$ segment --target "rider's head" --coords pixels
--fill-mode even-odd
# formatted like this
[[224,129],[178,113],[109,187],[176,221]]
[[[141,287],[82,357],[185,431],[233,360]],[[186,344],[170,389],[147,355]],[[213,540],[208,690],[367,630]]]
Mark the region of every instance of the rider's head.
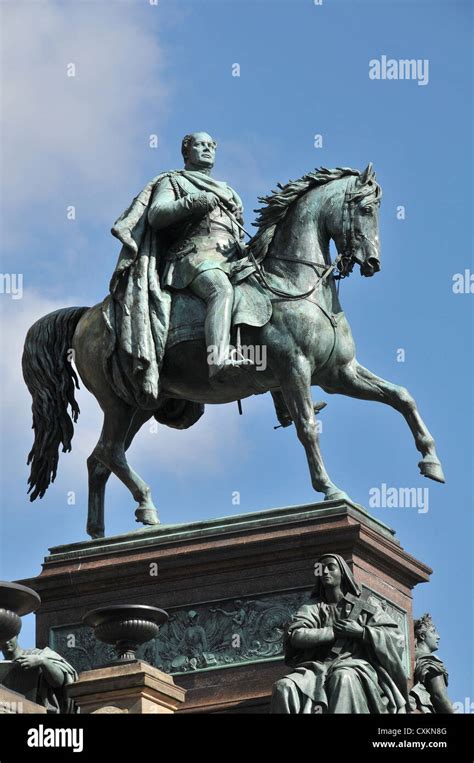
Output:
[[181,150],[185,165],[185,169],[192,170],[210,170],[214,166],[215,158],[216,142],[207,132],[197,132],[185,136],[182,141]]

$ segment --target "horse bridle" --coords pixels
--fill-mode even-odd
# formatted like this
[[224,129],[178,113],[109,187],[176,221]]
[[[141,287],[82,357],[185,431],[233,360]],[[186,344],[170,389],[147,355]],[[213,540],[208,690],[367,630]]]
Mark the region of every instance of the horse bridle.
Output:
[[355,262],[354,253],[354,216],[355,204],[358,194],[354,193],[357,176],[350,176],[346,188],[343,206],[342,223],[343,249],[341,255],[341,260],[342,266],[335,278],[339,280],[349,276],[352,271]]
[[[283,257],[274,257],[267,255],[268,259],[277,259],[281,261],[293,262],[306,265],[312,268],[317,272],[318,268],[325,270],[309,290],[300,294],[291,294],[276,288],[269,284],[261,267],[250,247],[248,254],[250,259],[256,270],[257,276],[265,287],[276,296],[288,300],[294,301],[309,298],[320,285],[324,283],[332,272],[337,268],[338,273],[332,277],[338,280],[348,277],[352,271],[355,260],[353,255],[354,231],[354,203],[357,197],[354,190],[358,174],[349,177],[345,193],[343,205],[342,222],[343,250],[339,252],[333,263],[329,265],[317,263],[299,258]],[[219,205],[231,219],[249,238],[253,238],[225,207],[219,201]]]

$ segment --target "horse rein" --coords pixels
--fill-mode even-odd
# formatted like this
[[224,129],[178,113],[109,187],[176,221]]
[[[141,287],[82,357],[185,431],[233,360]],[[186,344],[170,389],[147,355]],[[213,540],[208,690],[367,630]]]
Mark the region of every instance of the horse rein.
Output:
[[[260,265],[249,248],[249,257],[256,270],[256,274],[266,289],[284,301],[291,301],[306,300],[318,307],[329,321],[333,329],[333,344],[328,356],[318,371],[326,367],[333,355],[336,346],[338,317],[328,311],[311,297],[318,287],[326,281],[329,276],[338,266],[342,262],[343,266],[335,277],[339,285],[340,279],[347,277],[352,270],[354,262],[353,252],[354,230],[354,189],[357,176],[350,176],[346,188],[344,197],[342,219],[343,251],[338,254],[333,263],[328,265],[296,258],[284,257],[272,258],[278,260],[303,264],[314,269],[316,273],[318,268],[325,269],[312,288],[306,292],[297,295],[288,293],[271,286],[268,282]],[[253,238],[228,210],[218,201],[218,204],[241,231],[251,239]]]

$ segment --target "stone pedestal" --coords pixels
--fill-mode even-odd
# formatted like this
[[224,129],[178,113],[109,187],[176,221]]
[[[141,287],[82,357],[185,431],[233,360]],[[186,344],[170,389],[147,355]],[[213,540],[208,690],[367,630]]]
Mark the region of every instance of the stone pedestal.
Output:
[[148,604],[168,610],[171,621],[160,629],[158,638],[137,655],[175,677],[176,683],[187,689],[186,701],[178,712],[268,712],[272,683],[287,672],[282,659],[281,633],[284,624],[307,597],[313,586],[313,563],[321,553],[332,552],[342,555],[348,562],[359,584],[370,592],[397,619],[406,637],[405,668],[410,677],[413,663],[412,590],[416,584],[428,581],[431,570],[403,550],[392,529],[370,516],[362,507],[348,502],[334,501],[258,512],[179,525],[157,526],[123,535],[52,548],[38,577],[24,581],[41,595],[42,603],[37,613],[37,646],[49,646],[63,654],[79,671],[88,671],[113,659],[113,653],[95,641],[91,630],[80,623],[84,614],[93,608],[112,604]]
[[6,688],[0,684],[0,714],[45,714],[47,709],[43,706],[38,704],[27,699],[22,695],[16,692]]
[[119,712],[145,714],[174,713],[184,701],[186,691],[175,684],[171,676],[141,661],[137,661],[99,668],[81,673],[78,681],[68,687],[68,696],[73,698],[82,713],[115,713]]

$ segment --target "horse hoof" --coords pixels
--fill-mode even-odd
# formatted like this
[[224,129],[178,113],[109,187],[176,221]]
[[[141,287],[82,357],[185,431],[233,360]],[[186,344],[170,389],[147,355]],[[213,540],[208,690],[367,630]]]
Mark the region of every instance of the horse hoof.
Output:
[[420,473],[426,477],[441,483],[445,483],[445,479],[442,467],[438,460],[423,460],[418,464],[420,471]]
[[154,525],[159,524],[159,521],[156,509],[154,508],[138,508],[135,512],[136,522],[141,523],[145,525]]
[[88,526],[87,530],[87,534],[93,539],[96,539],[105,537],[105,528],[101,528],[93,527],[89,528]]
[[339,490],[332,492],[325,495],[324,501],[333,501],[335,500],[352,502],[350,498],[347,493],[343,491]]

